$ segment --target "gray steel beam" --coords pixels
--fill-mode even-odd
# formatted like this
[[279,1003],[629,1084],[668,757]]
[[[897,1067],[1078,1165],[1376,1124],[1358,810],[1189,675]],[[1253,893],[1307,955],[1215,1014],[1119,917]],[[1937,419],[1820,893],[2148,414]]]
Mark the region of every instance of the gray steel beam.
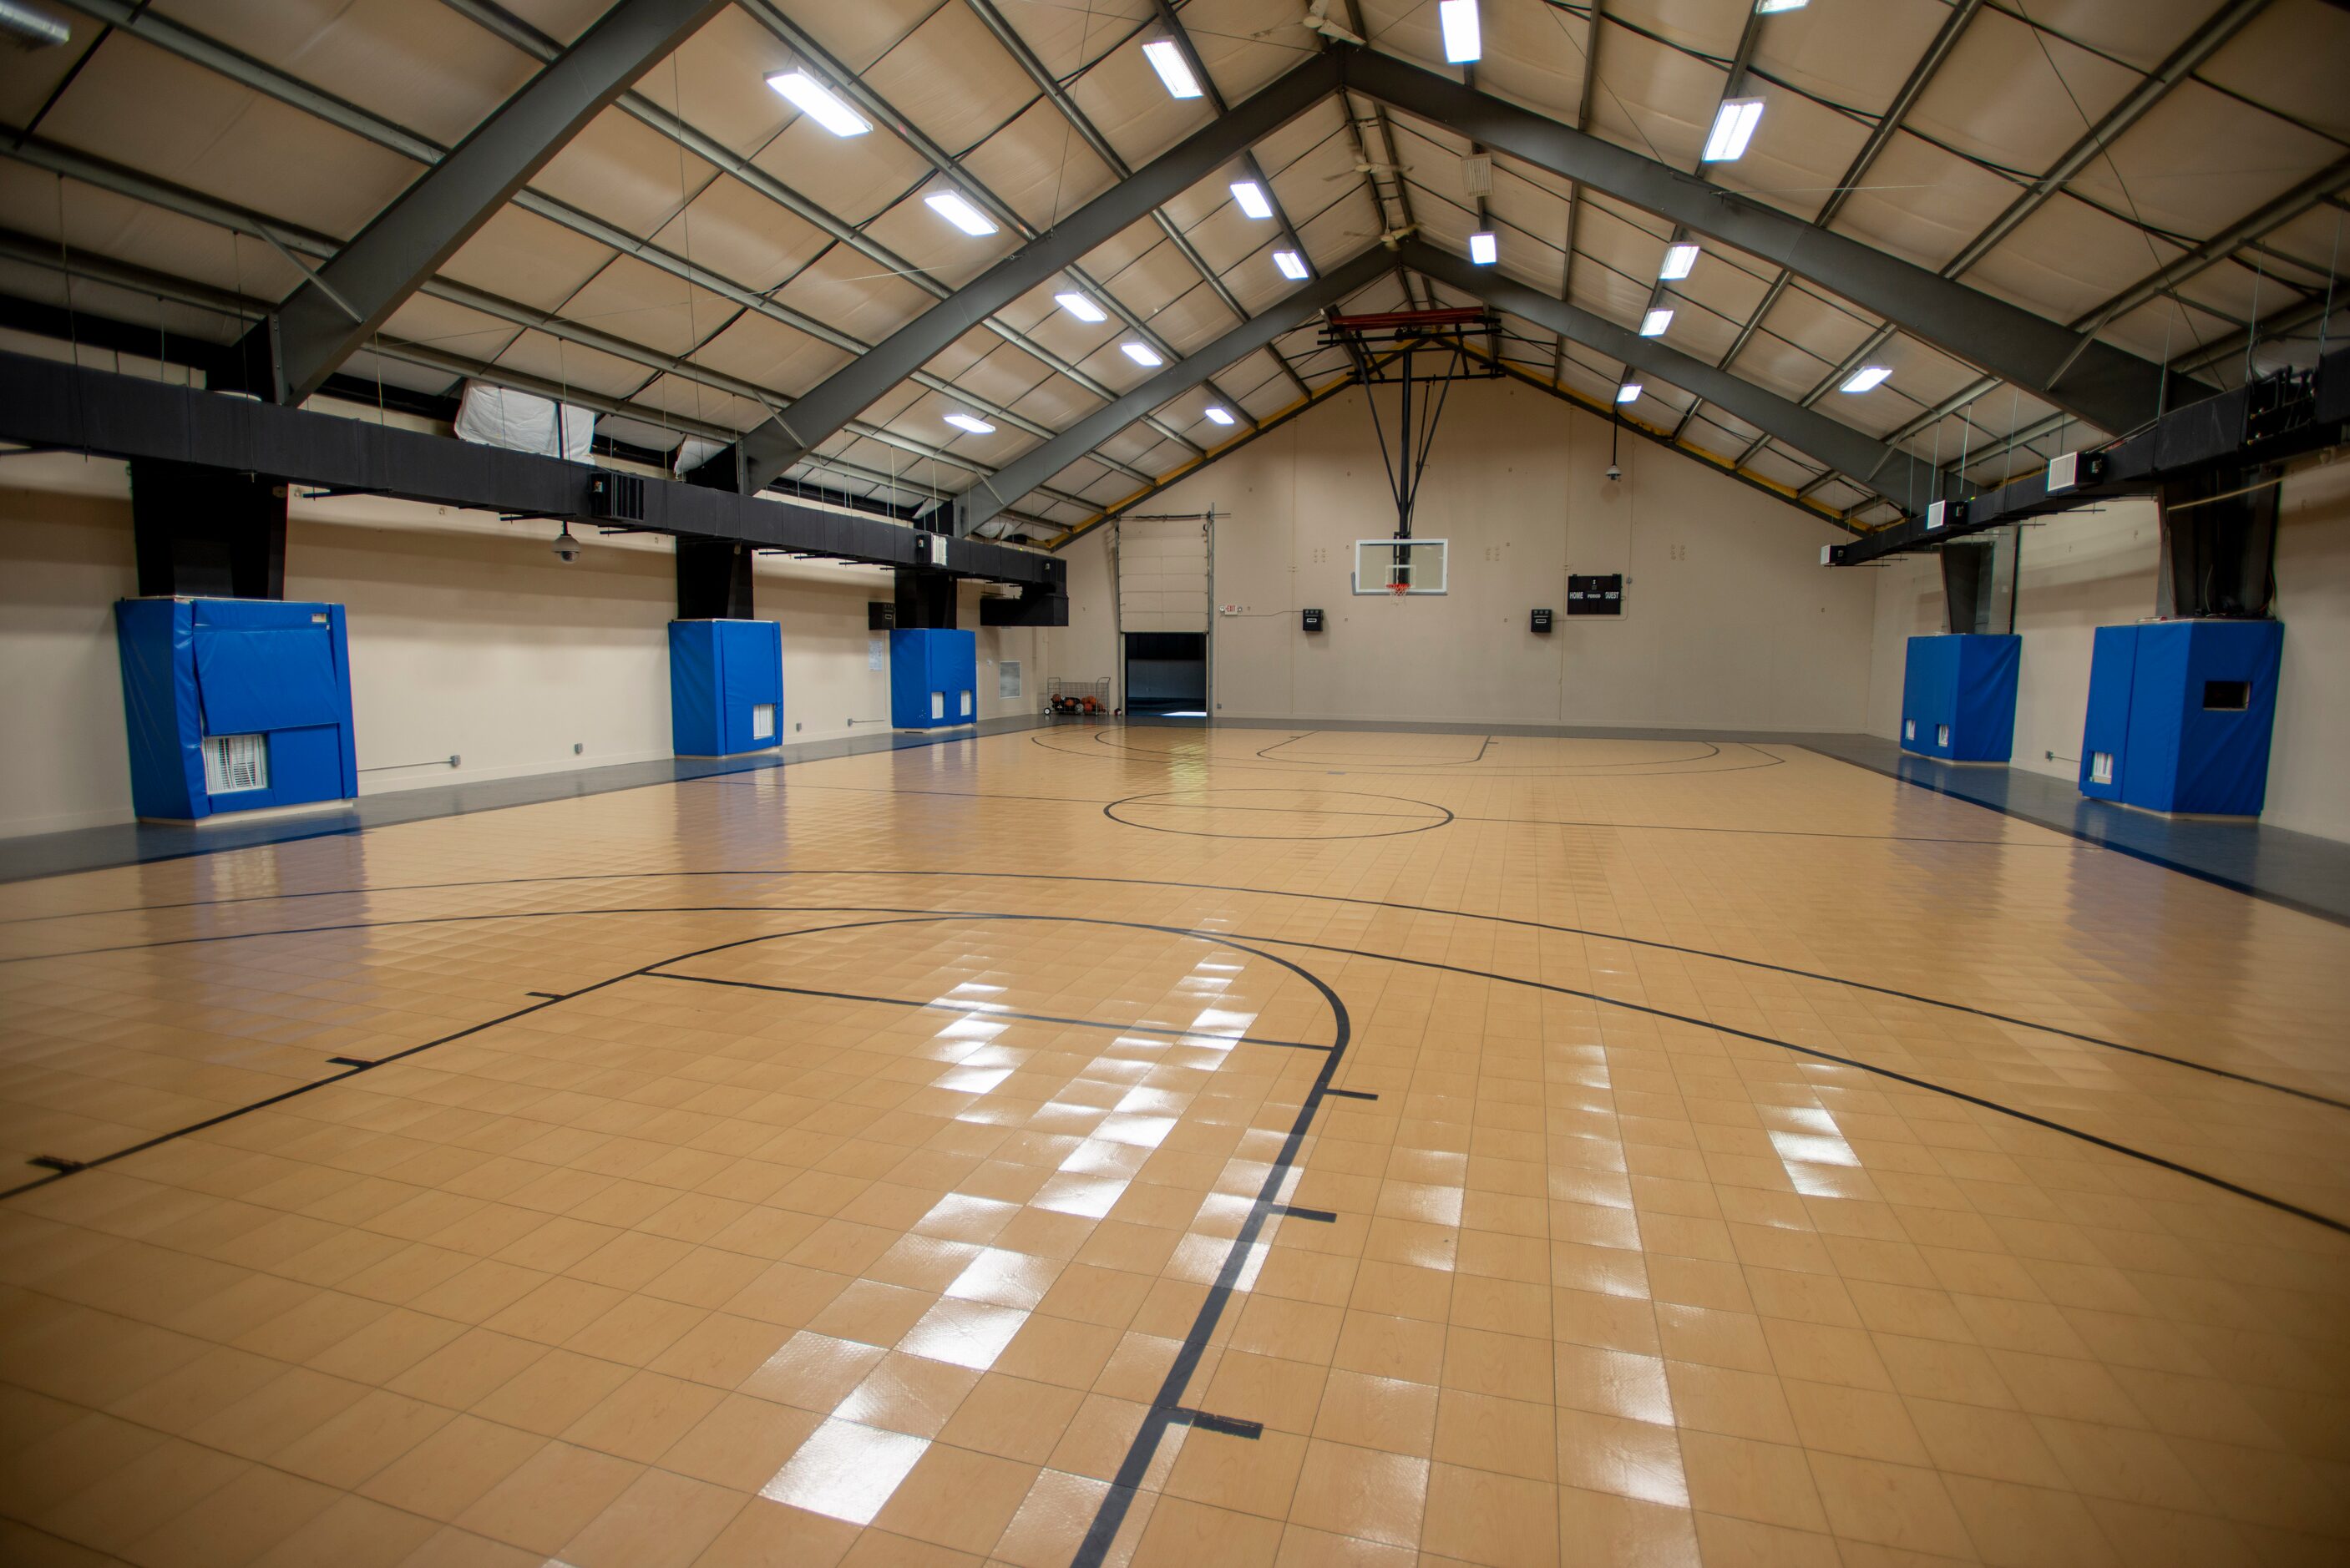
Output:
[[740,444],[741,471],[753,489],[780,474],[989,316],[1051,277],[1336,90],[1339,73],[1333,57],[1321,56],[1306,62],[1062,221],[1053,231],[997,265],[829,377],[794,405],[791,419],[751,433]]
[[250,359],[269,352],[278,401],[297,404],[311,393],[588,121],[723,6],[726,0],[619,0],[573,47],[542,70],[371,221],[335,258],[296,289],[252,344]]
[[[0,437],[36,448],[89,452],[127,459],[156,458],[276,475],[297,483],[525,515],[596,522],[592,465],[494,448],[333,414],[303,410],[24,356],[0,355]],[[915,566],[917,530],[894,522],[645,477],[643,517],[629,524],[646,532],[744,542],[756,546],[894,566]],[[1022,583],[1056,584],[1066,572],[1044,555],[988,542],[964,539],[952,545],[947,566],[959,575]]]
[[[1623,362],[1639,371],[1702,396],[1821,462],[1837,468],[1875,470],[1887,452],[1874,438],[1679,351],[1611,321],[1422,242],[1413,241],[1403,245],[1404,262],[1440,282]],[[1889,500],[1901,501],[1894,492],[1878,489]]]
[[[1599,48],[1605,17],[1605,0],[1590,0],[1590,10],[1586,30],[1585,67],[1574,127],[1579,130],[1588,128],[1598,76]],[[1573,270],[1580,221],[1586,200],[1581,181],[1570,185],[1564,244],[1564,258],[1559,296],[1562,300],[1571,300]],[[1555,337],[1552,379],[1555,384],[1563,382],[1566,338],[1560,334]]]
[[1148,413],[1232,362],[1270,346],[1282,335],[1310,323],[1326,307],[1336,304],[1389,271],[1395,260],[1376,243],[1346,264],[1315,275],[1259,316],[1235,327],[1192,355],[1163,368],[1121,399],[1077,421],[1061,435],[1026,452],[960,497],[955,534],[964,535],[990,521],[1009,505]]
[[[2126,428],[2155,412],[2161,400],[2162,369],[2108,344],[2082,345],[2076,332],[1845,236],[1837,235],[1515,105],[1476,92],[1438,74],[1377,52],[1343,46],[1332,53],[1343,61],[1346,86],[1561,175],[1581,181],[1652,213],[1778,264],[2018,386],[2106,428]],[[2062,387],[2052,384],[2058,367],[2073,366]]]

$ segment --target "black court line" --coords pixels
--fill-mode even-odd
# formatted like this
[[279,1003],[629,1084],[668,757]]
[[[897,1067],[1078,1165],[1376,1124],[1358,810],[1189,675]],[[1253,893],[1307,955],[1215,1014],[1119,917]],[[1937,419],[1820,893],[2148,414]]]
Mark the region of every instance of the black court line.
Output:
[[1378,1101],[1380,1097],[1378,1094],[1334,1087],[1328,1094],[1336,1096],[1357,1099],[1367,1101]]
[[[1318,766],[1327,762],[1367,761],[1377,763],[1383,760],[1370,753],[1357,753],[1314,759],[1273,757],[1271,753],[1325,733],[1346,733],[1360,732],[1326,732],[1316,730],[1298,734],[1258,749],[1252,754],[1268,761],[1295,763],[1301,766]],[[1440,763],[1398,763],[1391,765],[1401,767],[1441,766],[1472,766],[1482,762],[1494,739],[1491,734],[1479,736],[1480,743],[1475,754],[1464,760],[1450,760]]]
[[1336,1223],[1340,1216],[1335,1211],[1311,1208],[1305,1208],[1285,1203],[1274,1205],[1274,1212],[1284,1216],[1320,1222]]
[[[1593,763],[1481,768],[1451,775],[1463,779],[1554,778],[1624,778],[1706,776],[1783,765],[1787,759],[1764,752],[1749,742],[1732,742],[1748,747],[1768,760],[1761,763],[1718,768],[1691,768],[1647,763]],[[1280,759],[1266,759],[1270,766],[1213,756],[1111,745],[1101,732],[1095,734],[1097,746],[1118,755],[1169,765],[1179,763],[1192,763],[1230,771],[1270,772],[1285,777],[1309,776],[1320,765],[1300,761],[1287,766],[1277,765]],[[1464,769],[1460,763],[1424,763],[1319,770],[1336,776],[1431,776],[1427,770],[1440,767]],[[1111,760],[1083,750],[1049,744],[1050,730],[1028,736],[1031,743],[1057,755]],[[1720,755],[1719,746],[1710,754]]]
[[[1227,807],[1207,803],[1171,802],[1162,799],[1162,792],[1127,797],[1105,805],[1101,814],[1110,821],[1155,833],[1244,842],[1330,842],[1409,836],[1449,826],[1455,815],[1443,806],[1406,797],[1362,794],[1357,792],[1321,791],[1326,795],[1394,801],[1423,806],[1439,814],[1434,819],[1391,812],[1348,811],[1343,807],[1326,811],[1311,807]],[[1173,828],[1118,815],[1118,807],[1131,805],[1151,810],[1243,811],[1281,815],[1399,819],[1412,822],[1414,826],[1369,832],[1296,834],[1241,834]],[[1314,792],[1267,787],[1227,789],[1226,794],[1256,793],[1295,794]]]
[[1190,1407],[1173,1407],[1169,1411],[1170,1419],[1208,1432],[1253,1439],[1261,1438],[1263,1429],[1263,1423],[1217,1415]]
[[1151,1023],[1125,1023],[1015,1012],[994,1004],[954,1002],[939,999],[927,1001],[845,992],[651,970],[644,977],[804,996],[812,998],[894,1006],[912,1010],[933,1010],[984,1018],[1041,1023],[1129,1033],[1164,1035],[1179,1041],[1203,1041],[1227,1044],[1246,1044],[1313,1051],[1330,1051],[1330,1045],[1250,1035],[1225,1035]]
[[[157,906],[153,909],[200,908],[297,898],[571,882],[711,877],[959,877],[1178,888],[1388,909],[1570,935],[1700,958],[1846,988],[2032,1030],[2346,1110],[2350,1101],[2255,1075],[1961,1002],[1776,963],[1620,933],[1513,917],[1357,897],[1172,880],[1059,873],[863,869],[775,869],[741,871],[710,870],[556,875],[265,895]],[[619,913],[790,912],[805,908],[829,909],[842,906],[719,905],[515,912],[341,923],[249,932],[231,932],[0,958],[0,965],[278,936],[317,934],[387,926]],[[137,907],[89,914],[146,912]]]

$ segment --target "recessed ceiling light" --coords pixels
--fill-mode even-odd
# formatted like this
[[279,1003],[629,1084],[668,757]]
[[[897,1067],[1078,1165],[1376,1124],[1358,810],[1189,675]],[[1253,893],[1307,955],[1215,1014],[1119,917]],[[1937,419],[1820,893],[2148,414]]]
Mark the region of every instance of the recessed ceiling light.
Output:
[[1759,99],[1726,99],[1721,104],[1701,155],[1701,161],[1731,161],[1742,156],[1762,116],[1764,100]]
[[1468,243],[1470,258],[1475,265],[1492,265],[1497,263],[1497,236],[1492,232],[1481,232],[1470,234]]
[[1121,345],[1122,351],[1137,364],[1148,368],[1157,368],[1164,363],[1163,358],[1154,349],[1143,343],[1130,341]]
[[1700,252],[1700,246],[1693,242],[1669,245],[1659,275],[1659,280],[1669,281],[1684,279],[1690,275]]
[[1758,14],[1769,15],[1791,11],[1803,8],[1808,4],[1808,0],[1758,0],[1756,10]]
[[1170,96],[1180,100],[1202,97],[1202,90],[1194,77],[1180,47],[1172,39],[1161,38],[1146,43],[1142,49]]
[[1482,41],[1480,21],[1476,0],[1440,0],[1437,9],[1447,62],[1458,64],[1474,63],[1482,57]]
[[1221,426],[1232,426],[1234,422],[1234,418],[1229,411],[1220,406],[1211,405],[1204,409],[1204,416],[1211,422]]
[[941,191],[925,197],[926,204],[966,234],[975,236],[985,236],[997,233],[997,226],[963,196],[954,191]]
[[1273,210],[1262,187],[1256,182],[1233,182],[1230,188],[1238,205],[1249,218],[1261,220],[1272,218]]
[[1284,277],[1294,281],[1304,281],[1310,274],[1303,258],[1296,251],[1280,250],[1274,253],[1274,261]]
[[845,138],[868,133],[871,125],[839,99],[829,88],[802,69],[767,76],[767,84],[775,90],[834,135]]
[[1845,393],[1855,394],[1866,392],[1877,387],[1887,379],[1891,372],[1889,367],[1871,365],[1862,368],[1842,384],[1840,390]]
[[1639,328],[1639,335],[1644,337],[1660,337],[1669,327],[1675,312],[1669,308],[1658,308],[1648,311]]
[[1630,382],[1620,385],[1616,396],[1616,402],[1619,404],[1627,404],[1637,400],[1642,393],[1644,384],[1638,382]]
[[1107,319],[1107,313],[1088,296],[1082,293],[1071,291],[1055,294],[1055,301],[1069,314],[1083,322],[1098,323]]
[[958,412],[944,416],[945,423],[973,434],[983,434],[993,433],[995,427],[992,424],[971,415]]

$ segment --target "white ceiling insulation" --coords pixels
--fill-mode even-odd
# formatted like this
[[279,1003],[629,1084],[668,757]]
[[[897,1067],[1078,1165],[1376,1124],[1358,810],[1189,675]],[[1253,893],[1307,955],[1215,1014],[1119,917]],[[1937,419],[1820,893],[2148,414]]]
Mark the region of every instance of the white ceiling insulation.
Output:
[[[343,367],[347,375],[438,394],[469,378],[594,401],[610,431],[654,446],[762,425],[852,359],[1214,119],[1214,98],[1170,99],[1140,52],[1159,25],[1156,0],[738,0],[593,119]],[[2321,0],[2255,3],[2217,47],[2197,48],[2224,0],[1825,0],[1762,18],[1748,0],[1482,0],[1486,47],[1476,87],[1790,214],[1914,263],[1944,271],[2107,116],[2104,144],[1957,275],[1969,286],[2224,387],[2246,372],[2306,358],[2328,324],[2350,187],[2350,8]],[[963,335],[793,470],[789,480],[889,504],[962,491],[1150,377],[1121,346],[1189,355],[1290,294],[1272,258],[1293,232],[1317,268],[1334,267],[1402,229],[1454,254],[1482,227],[1499,235],[1501,274],[1627,327],[1656,302],[1676,311],[1664,345],[1903,448],[1899,467],[1955,466],[1984,483],[2106,436],[1768,260],[1708,239],[1688,278],[1658,284],[1671,223],[1499,154],[1482,204],[1462,179],[1463,138],[1357,96],[1333,96],[1253,149],[1281,220],[1251,220],[1231,197],[1237,159]],[[0,293],[223,342],[302,281],[269,233],[317,265],[603,15],[609,0],[159,0],[132,20],[70,12],[72,44],[0,58],[0,201],[9,213]],[[1002,526],[1045,536],[1079,524],[1236,435],[1203,419],[1214,402],[1253,422],[1275,418],[1349,369],[1307,327],[1183,391],[1022,500]],[[1651,372],[1632,419],[1864,526],[1893,514],[1866,490]],[[1178,0],[1171,8],[1225,103],[1241,102],[1322,48],[1301,0]],[[1503,357],[1514,372],[1607,409],[1625,366],[1507,316]],[[1450,74],[1424,0],[1330,0],[1326,14],[1381,50]],[[764,78],[795,67],[830,78],[872,128],[845,140],[806,119]],[[1766,109],[1745,158],[1700,169],[1696,159],[1732,74]],[[1446,302],[1451,291],[1388,273],[1345,307],[1386,310]],[[959,191],[999,226],[977,237],[945,223],[923,198]],[[1859,397],[1835,389],[1855,362],[1888,366],[1886,384]],[[1081,322],[1053,296],[1091,296],[1107,318]],[[1939,67],[1920,67],[1954,17],[1962,23]],[[1049,80],[1050,93],[998,36],[1009,32]],[[985,436],[948,426],[949,412],[993,422]]]

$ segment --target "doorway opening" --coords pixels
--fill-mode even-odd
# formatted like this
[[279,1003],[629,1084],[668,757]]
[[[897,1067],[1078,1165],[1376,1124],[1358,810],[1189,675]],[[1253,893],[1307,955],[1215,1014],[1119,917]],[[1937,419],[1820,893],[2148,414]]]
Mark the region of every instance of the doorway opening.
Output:
[[1205,719],[1207,692],[1207,635],[1202,632],[1131,632],[1125,634],[1125,685],[1127,711],[1132,715]]

